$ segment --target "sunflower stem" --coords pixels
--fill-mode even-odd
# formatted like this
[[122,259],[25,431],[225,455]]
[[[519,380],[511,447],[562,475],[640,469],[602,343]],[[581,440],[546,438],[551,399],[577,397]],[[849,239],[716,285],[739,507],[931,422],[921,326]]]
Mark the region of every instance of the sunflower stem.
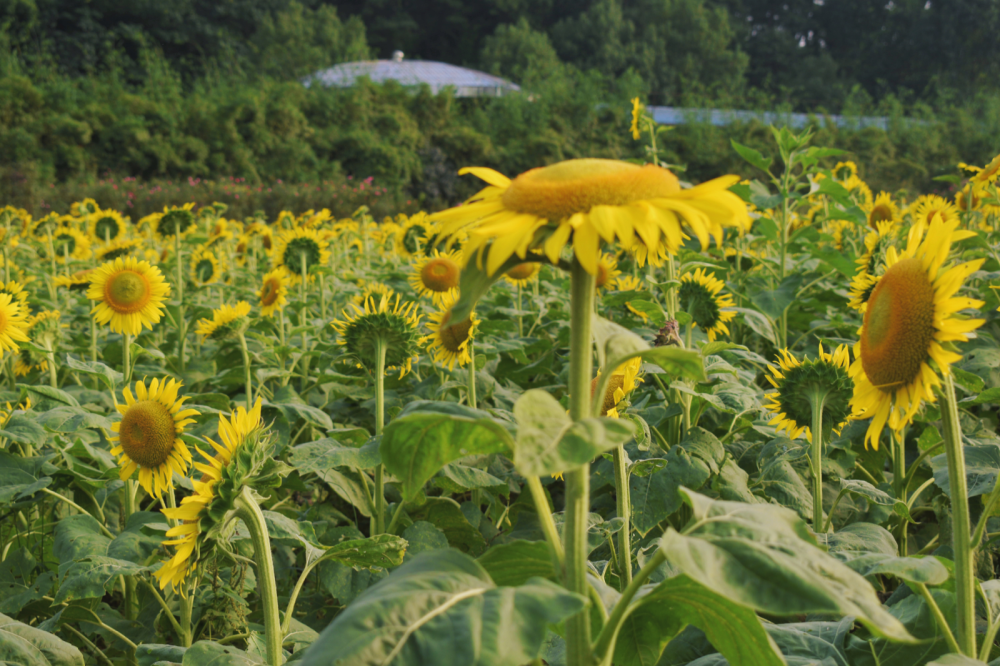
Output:
[[301,304],[300,317],[300,325],[302,329],[301,383],[300,388],[300,392],[304,392],[307,386],[309,365],[307,353],[308,347],[307,327],[308,315],[307,287],[308,269],[307,256],[305,252],[300,252],[300,259],[301,278],[300,287],[300,300]]
[[823,441],[823,410],[826,394],[817,389],[810,395],[811,415],[811,451],[812,473],[813,517],[813,531],[818,533],[824,528],[823,515],[823,490],[822,467]]
[[[907,503],[907,487],[905,453],[905,434],[901,431],[891,431],[891,437],[894,444],[893,451],[893,483],[896,500]],[[908,522],[905,517],[900,517],[897,538],[899,556],[906,557],[908,549]]]
[[253,400],[252,399],[252,384],[251,363],[247,345],[243,331],[239,331],[238,338],[242,354],[245,372],[245,384],[246,408],[248,411],[252,409]]
[[123,370],[123,383],[126,387],[131,382],[131,353],[130,349],[131,345],[131,335],[127,333],[122,333],[122,348]]
[[618,445],[613,451],[613,458],[615,474],[617,516],[623,520],[623,525],[618,533],[619,569],[622,584],[627,585],[631,583],[632,579],[631,550],[630,536],[631,528],[631,507],[628,471],[625,462],[625,453],[623,445]]
[[517,298],[516,302],[518,313],[518,325],[519,337],[524,337],[523,318],[521,314],[522,304],[522,286],[520,280],[516,285],[516,292]]
[[974,591],[975,583],[970,535],[970,523],[967,481],[957,402],[951,375],[946,375],[943,380],[941,413],[948,467],[950,497],[952,509],[953,551],[954,558],[957,612],[957,643],[963,654],[970,657],[975,657],[976,640],[975,635],[975,602]]
[[244,486],[234,503],[237,517],[243,520],[249,530],[254,547],[259,594],[261,598],[267,647],[267,662],[269,666],[280,666],[282,662],[281,646],[283,637],[281,625],[270,540],[264,516],[249,487]]
[[[384,426],[384,380],[387,345],[386,341],[379,337],[376,348],[376,366],[375,379],[376,385],[375,396],[376,400],[375,431],[376,437],[381,437]],[[376,467],[375,480],[375,514],[373,518],[373,526],[371,530],[371,537],[384,532],[386,506],[384,492],[384,465],[380,464]]]
[[467,394],[468,406],[473,409],[477,409],[476,380],[476,376],[475,357],[472,338],[470,337],[468,341],[468,351],[470,358],[467,381]]
[[186,327],[184,297],[184,285],[182,265],[181,242],[179,229],[175,227],[174,244],[176,267],[176,278],[178,309],[179,361],[181,372],[184,372],[186,368],[186,361],[185,357],[186,347]]
[[538,517],[540,525],[548,543],[554,561],[558,566],[557,571],[562,571],[565,564],[565,554],[562,542],[552,516],[552,511],[538,476],[528,476],[526,479]]
[[50,381],[51,388],[58,388],[58,379],[52,340],[46,336],[44,340],[44,347],[47,352],[48,365]]
[[[126,619],[133,620],[137,617],[139,604],[136,592],[136,577],[132,575],[128,575],[124,577],[124,615]],[[126,526],[131,515],[136,512],[136,482],[132,478],[126,479],[123,489],[124,495],[123,509],[124,511],[124,525]]]
[[283,309],[278,309],[278,325],[279,341],[283,351],[279,355],[279,366],[281,374],[281,386],[287,385],[289,378],[285,373],[285,364],[284,347],[286,346],[285,335],[285,326],[284,322]]
[[[590,385],[593,368],[592,322],[595,287],[595,280],[574,255],[571,271],[571,311],[569,389],[570,399],[570,417],[576,422],[590,417]],[[590,464],[586,463],[576,469],[565,472],[566,487],[564,532],[566,545],[566,568],[564,585],[568,590],[589,599],[587,576],[587,542],[588,532]],[[589,612],[583,611],[566,620],[567,666],[589,666],[594,662],[591,649]]]
[[324,279],[324,275],[321,271],[318,276],[318,282],[320,298],[321,317],[325,322],[327,318],[327,308]]

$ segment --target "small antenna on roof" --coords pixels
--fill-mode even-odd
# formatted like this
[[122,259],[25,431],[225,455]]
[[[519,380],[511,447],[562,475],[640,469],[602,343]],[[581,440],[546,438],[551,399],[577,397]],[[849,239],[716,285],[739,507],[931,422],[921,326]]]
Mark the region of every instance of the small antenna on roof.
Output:
[[395,50],[392,54],[392,61],[397,62],[402,62],[404,58],[404,53],[400,50]]

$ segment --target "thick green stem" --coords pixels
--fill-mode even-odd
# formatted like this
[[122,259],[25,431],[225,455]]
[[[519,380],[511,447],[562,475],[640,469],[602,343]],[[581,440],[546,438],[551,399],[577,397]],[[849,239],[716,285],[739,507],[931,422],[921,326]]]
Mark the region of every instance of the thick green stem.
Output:
[[54,352],[51,340],[45,339],[44,346],[47,352],[48,367],[50,380],[50,386],[53,388],[58,388],[58,382],[57,371]]
[[467,388],[467,396],[468,406],[474,409],[477,408],[476,381],[476,375],[475,356],[473,346],[473,340],[470,338],[468,342],[468,352],[470,356],[470,361],[468,365]]
[[811,397],[812,422],[811,426],[812,448],[811,446],[813,510],[813,529],[818,533],[823,527],[823,482],[822,475],[823,429],[822,416],[826,394],[816,389]]
[[184,372],[186,368],[186,327],[184,297],[184,280],[182,263],[181,242],[179,230],[175,228],[174,245],[176,265],[176,283],[178,307],[179,362],[181,371]]
[[610,655],[621,624],[625,618],[631,601],[644,583],[661,564],[666,561],[666,557],[661,550],[657,549],[624,591],[612,610],[594,646],[593,652],[600,658],[602,664],[610,663]]
[[131,335],[127,333],[123,333],[122,338],[123,380],[124,385],[127,386],[131,381],[132,368],[131,361]]
[[917,593],[922,597],[929,608],[939,628],[944,635],[947,643],[954,652],[962,653],[962,649],[957,642],[955,637],[951,630],[945,617],[925,584],[918,583],[914,583]]
[[[891,436],[894,443],[893,452],[893,483],[896,500],[907,503],[905,451],[905,433],[892,431]],[[901,556],[905,557],[908,553],[908,521],[901,516],[897,535],[898,551]]]
[[308,350],[307,324],[308,320],[308,310],[307,289],[308,269],[307,256],[305,252],[300,252],[300,259],[301,278],[299,294],[301,306],[300,315],[300,326],[302,327],[301,376],[300,392],[304,393],[307,387],[309,363],[307,354]]
[[253,402],[252,397],[252,383],[251,364],[247,345],[244,333],[240,330],[238,337],[243,359],[245,374],[246,409],[249,411],[252,407]]
[[535,476],[527,476],[526,480],[536,509],[540,525],[548,543],[554,560],[558,566],[560,572],[565,565],[565,554],[562,542],[552,516],[551,508],[539,478]]
[[[134,620],[137,618],[139,609],[138,597],[136,593],[136,577],[132,575],[124,576],[125,589],[124,612],[125,619]],[[125,525],[127,525],[130,516],[136,512],[136,481],[130,478],[125,480],[125,485],[123,489],[124,497],[123,508]]]
[[[590,399],[590,386],[593,369],[592,319],[596,278],[587,271],[574,256],[571,272],[571,316],[569,386],[570,400],[570,416],[575,422],[591,417]],[[566,572],[564,585],[567,589],[583,597],[588,598],[587,564],[590,464],[586,463],[577,469],[566,472],[565,513]],[[590,624],[588,611],[583,611],[566,620],[567,666],[589,666],[594,662],[590,647]]]
[[942,393],[941,410],[945,448],[947,457],[950,495],[952,511],[953,548],[957,610],[957,642],[963,654],[972,658],[976,656],[974,579],[973,556],[970,540],[970,523],[967,480],[959,417],[953,382],[950,376],[945,376]]
[[258,589],[261,598],[267,648],[267,666],[280,666],[282,659],[281,645],[283,637],[280,620],[274,568],[271,551],[271,545],[264,516],[249,487],[244,487],[234,503],[236,514],[247,526],[254,547],[257,572]]
[[281,372],[281,386],[287,385],[289,378],[285,373],[285,362],[284,349],[286,345],[285,336],[285,327],[284,322],[283,309],[278,309],[278,325],[279,341],[282,351],[279,355],[279,368]]
[[618,445],[613,451],[616,491],[617,514],[623,521],[623,525],[618,534],[619,566],[619,571],[622,584],[627,586],[632,580],[631,551],[630,535],[631,529],[631,507],[628,474],[625,461],[625,453],[623,445]]
[[[376,368],[375,377],[376,387],[375,396],[376,400],[375,433],[376,437],[381,436],[384,426],[384,380],[387,345],[384,340],[379,339],[376,351]],[[376,467],[375,480],[375,514],[371,531],[372,536],[384,533],[386,506],[384,492],[384,466],[380,464]]]

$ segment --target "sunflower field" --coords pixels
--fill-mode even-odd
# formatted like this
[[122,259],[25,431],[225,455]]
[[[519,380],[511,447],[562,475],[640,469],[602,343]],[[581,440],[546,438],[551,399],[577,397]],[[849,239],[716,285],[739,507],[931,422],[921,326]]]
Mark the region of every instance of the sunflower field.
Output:
[[645,163],[576,158],[508,176],[476,165],[460,171],[482,189],[459,207],[376,219],[366,206],[340,220],[327,209],[232,220],[225,204],[172,206],[137,219],[87,200],[38,219],[10,205],[0,211],[0,666],[347,666],[884,666],[1000,664],[1000,434],[1000,329],[993,283],[1000,285],[1000,156],[984,166],[955,165],[950,196],[873,193],[841,151],[812,145],[811,134],[773,128],[775,155],[732,143],[759,177],[724,176],[694,185],[660,159],[659,128],[636,101],[631,136],[648,144]]

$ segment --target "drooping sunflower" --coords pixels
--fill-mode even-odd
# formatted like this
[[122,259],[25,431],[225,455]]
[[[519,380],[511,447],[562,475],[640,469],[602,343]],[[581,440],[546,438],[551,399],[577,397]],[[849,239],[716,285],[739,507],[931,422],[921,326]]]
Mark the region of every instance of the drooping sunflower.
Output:
[[135,238],[120,238],[122,239],[112,241],[97,248],[94,253],[97,260],[101,262],[110,261],[119,257],[124,257],[133,254],[138,254],[142,243],[141,239]]
[[512,284],[523,287],[528,285],[539,273],[541,269],[541,263],[535,262],[527,262],[516,265],[504,273],[504,278]]
[[811,438],[812,411],[811,401],[818,391],[823,400],[822,417],[824,428],[838,434],[850,418],[851,412],[850,402],[853,386],[849,373],[850,355],[847,345],[840,345],[831,353],[824,350],[820,343],[818,357],[799,361],[786,349],[781,350],[777,365],[772,365],[767,379],[776,390],[765,395],[767,409],[775,414],[769,425],[777,425],[777,432],[786,431],[792,440],[805,433],[805,438]]
[[196,333],[206,339],[221,340],[232,337],[245,330],[249,322],[247,318],[252,308],[247,301],[239,301],[235,306],[225,305],[213,311],[212,319],[203,318],[198,321],[196,327]]
[[192,211],[195,205],[192,201],[181,206],[164,207],[164,211],[147,217],[151,218],[149,222],[158,237],[163,240],[171,240],[178,234],[182,237],[196,229],[196,219]]
[[[601,408],[600,415],[612,418],[619,418],[618,405],[629,394],[643,381],[639,376],[641,365],[641,358],[636,357],[616,368],[611,377],[607,386]],[[600,372],[591,382],[591,395],[596,391],[600,376]]]
[[288,281],[287,272],[284,267],[278,267],[266,274],[263,278],[261,288],[257,294],[260,300],[261,314],[266,317],[270,317],[287,305]]
[[453,370],[456,364],[462,367],[467,365],[473,360],[469,348],[469,344],[475,337],[480,321],[474,311],[465,320],[455,323],[451,322],[451,309],[454,304],[454,296],[442,302],[442,310],[431,314],[427,323],[427,328],[432,332],[421,339],[434,360]]
[[377,298],[372,296],[365,299],[363,308],[352,302],[342,312],[342,318],[330,323],[340,336],[339,344],[345,347],[348,353],[363,367],[372,372],[377,372],[377,358],[379,349],[383,348],[385,353],[384,368],[400,367],[400,379],[410,371],[413,359],[418,355],[420,338],[417,330],[422,315],[416,314],[416,303],[401,303],[399,293],[392,297],[385,295]]
[[64,263],[68,258],[74,260],[83,260],[89,258],[91,253],[89,240],[84,234],[74,228],[66,226],[61,226],[54,231],[51,237],[53,252],[58,263]]
[[205,245],[192,253],[190,268],[192,281],[199,286],[203,286],[215,283],[221,280],[222,266],[214,251]]
[[682,189],[678,180],[669,170],[653,165],[642,166],[620,161],[600,159],[573,159],[528,171],[512,180],[491,169],[475,167],[461,169],[460,174],[472,173],[489,184],[463,205],[434,214],[431,218],[441,225],[437,236],[453,244],[468,232],[464,256],[466,263],[474,258],[491,276],[514,255],[524,260],[530,250],[541,249],[552,263],[557,263],[564,247],[571,242],[577,259],[588,273],[597,275],[601,243],[617,240],[627,249],[639,243],[653,258],[664,252],[675,254],[690,230],[706,247],[711,236],[721,243],[723,226],[746,227],[750,220],[744,202],[727,188],[739,181],[737,176],[724,176],[689,189]]
[[873,230],[878,228],[882,224],[894,225],[898,223],[900,216],[899,207],[892,199],[891,195],[885,191],[881,191],[870,206],[862,207],[867,214],[868,226]]
[[73,275],[56,277],[53,282],[56,287],[60,286],[65,287],[72,291],[78,291],[88,289],[91,283],[91,279],[94,269],[84,269],[74,272]]
[[261,422],[261,401],[259,397],[250,412],[241,407],[231,413],[229,418],[219,415],[218,433],[221,443],[207,438],[215,452],[214,457],[197,448],[197,451],[209,464],[194,462],[194,467],[203,473],[200,480],[191,479],[195,494],[183,498],[178,507],[161,509],[166,517],[179,523],[167,531],[164,545],[173,547],[175,553],[154,574],[163,590],[169,585],[181,594],[185,593],[185,582],[198,565],[204,541],[227,524],[235,499],[245,485],[267,484],[268,450],[264,427]]
[[377,302],[382,296],[393,297],[396,293],[391,287],[379,282],[371,282],[366,284],[364,280],[360,280],[357,285],[362,289],[361,293],[357,294],[352,298],[352,302],[359,306],[364,306],[364,304],[370,297]]
[[426,247],[435,231],[435,225],[430,217],[425,212],[421,211],[407,218],[399,227],[395,236],[395,250],[401,257],[406,258],[424,252]]
[[698,267],[693,273],[686,273],[680,277],[678,292],[679,303],[692,317],[694,323],[704,331],[710,341],[714,341],[718,335],[730,333],[726,323],[735,318],[737,312],[727,309],[736,306],[729,293],[720,293],[725,286],[723,282]]
[[8,293],[0,292],[0,359],[5,351],[15,351],[19,349],[18,342],[28,342],[29,338],[26,333],[28,322],[25,310],[19,301],[13,300]]
[[313,229],[296,228],[281,233],[277,241],[273,254],[274,265],[286,267],[291,282],[297,284],[303,276],[307,276],[310,269],[318,265],[325,265],[329,260],[330,255],[327,241],[323,240],[317,231]]
[[455,251],[447,252],[440,252],[435,249],[428,254],[418,256],[407,280],[418,296],[431,298],[436,306],[440,306],[445,299],[457,293],[462,261],[460,253]]
[[125,221],[121,214],[113,210],[100,210],[89,216],[89,232],[90,236],[95,242],[102,243],[108,243],[123,239],[127,229]]
[[886,269],[870,297],[850,370],[855,386],[851,403],[856,419],[872,418],[864,442],[877,450],[881,433],[887,423],[895,432],[911,421],[924,400],[935,401],[933,390],[941,381],[931,363],[943,374],[949,374],[951,364],[961,359],[961,355],[941,344],[967,340],[969,334],[985,322],[981,319],[963,319],[955,316],[960,310],[981,308],[983,301],[955,296],[965,279],[982,266],[982,259],[943,268],[956,235],[957,221],[945,222],[937,215],[924,238],[911,233],[907,248],[901,254],[891,247],[886,254]]
[[617,259],[612,254],[602,254],[598,262],[595,282],[595,286],[599,289],[607,287],[613,287],[616,279],[622,274],[618,267]]
[[182,408],[186,397],[177,397],[182,384],[174,379],[162,380],[154,378],[147,389],[144,379],[135,383],[135,397],[127,385],[123,390],[125,404],[115,404],[122,420],[112,424],[111,429],[115,434],[109,440],[117,443],[110,452],[119,457],[120,479],[127,480],[138,469],[138,480],[147,493],[158,496],[173,487],[172,476],[175,471],[182,476],[186,475],[192,459],[190,452],[180,436],[186,426],[195,422],[191,417],[201,414],[197,410]]
[[152,325],[159,322],[163,314],[165,300],[170,293],[170,287],[158,268],[132,257],[120,257],[94,270],[87,298],[96,302],[91,312],[99,324],[110,324],[111,331],[137,336],[144,326],[152,331]]

